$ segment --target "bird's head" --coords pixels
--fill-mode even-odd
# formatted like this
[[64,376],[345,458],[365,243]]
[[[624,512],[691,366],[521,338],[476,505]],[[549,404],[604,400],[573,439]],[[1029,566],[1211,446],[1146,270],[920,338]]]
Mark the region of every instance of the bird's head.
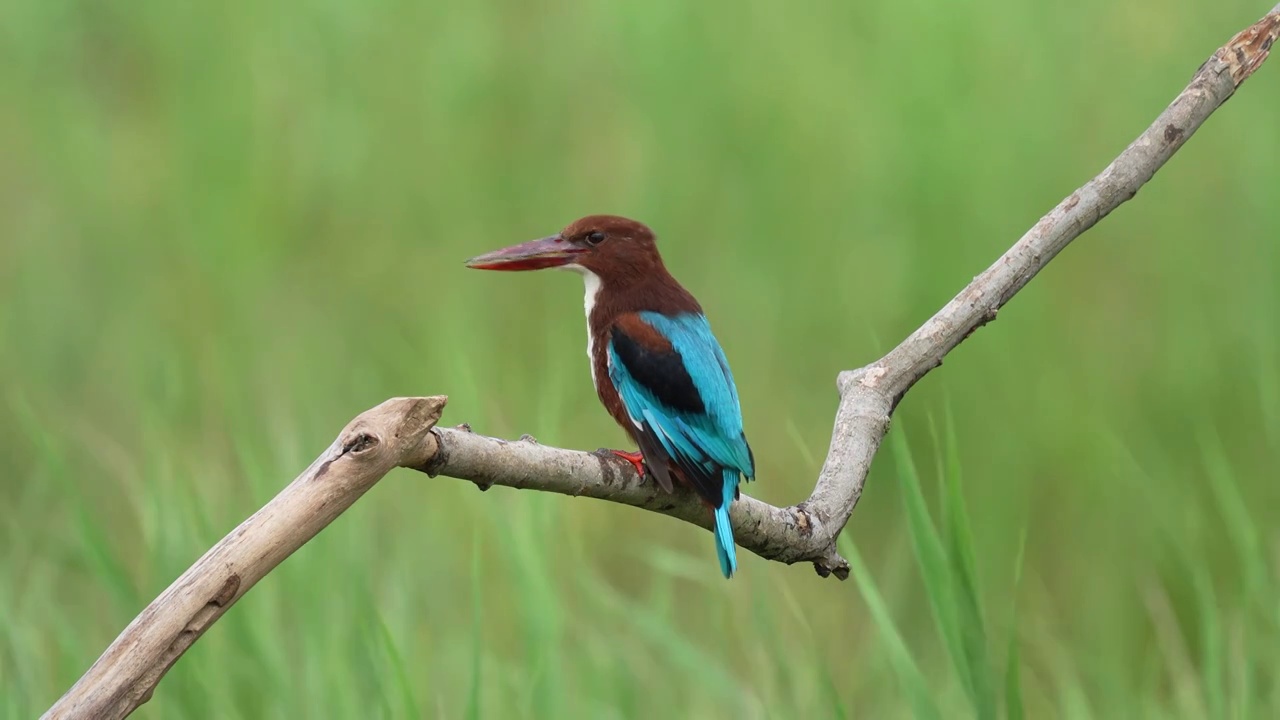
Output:
[[593,273],[607,283],[647,275],[664,270],[652,231],[642,223],[618,216],[592,215],[575,221],[555,235],[519,244],[472,258],[466,262],[467,267],[485,270],[516,271],[561,268]]

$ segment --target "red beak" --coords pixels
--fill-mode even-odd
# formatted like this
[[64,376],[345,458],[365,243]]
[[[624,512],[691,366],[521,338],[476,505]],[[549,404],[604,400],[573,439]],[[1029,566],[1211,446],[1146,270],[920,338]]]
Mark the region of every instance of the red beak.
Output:
[[573,262],[577,256],[585,252],[586,248],[574,246],[557,235],[523,243],[481,255],[466,261],[466,266],[473,269],[511,271],[522,271],[559,267]]

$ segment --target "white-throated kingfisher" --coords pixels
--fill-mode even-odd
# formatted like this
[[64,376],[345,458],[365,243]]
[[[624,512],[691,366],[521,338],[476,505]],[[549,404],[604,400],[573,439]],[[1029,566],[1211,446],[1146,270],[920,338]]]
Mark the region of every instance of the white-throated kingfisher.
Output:
[[575,221],[559,233],[469,259],[466,266],[486,270],[518,271],[558,268],[576,271],[584,277],[588,337],[587,352],[597,393],[603,405],[639,447],[639,453],[611,451],[632,463],[643,478],[646,468],[662,489],[671,493],[675,481],[691,487],[711,510],[718,558],[724,577],[732,577],[738,563],[728,507],[739,497],[739,478],[754,479],[754,458],[745,436],[738,394],[728,363],[697,300],[672,277],[661,259],[652,230],[638,222],[617,216],[595,215]]

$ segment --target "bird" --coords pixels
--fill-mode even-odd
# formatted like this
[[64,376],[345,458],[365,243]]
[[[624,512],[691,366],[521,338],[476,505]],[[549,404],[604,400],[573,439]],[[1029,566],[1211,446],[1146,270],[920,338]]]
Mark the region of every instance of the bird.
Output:
[[639,451],[609,450],[633,465],[643,482],[647,473],[669,494],[677,483],[691,488],[710,510],[718,560],[723,576],[732,578],[737,569],[736,546],[728,508],[740,497],[739,480],[755,478],[754,456],[745,433],[739,397],[730,366],[699,302],[669,273],[658,250],[654,232],[643,223],[615,215],[590,215],[575,221],[556,234],[480,255],[465,261],[468,268],[495,271],[528,271],[555,268],[580,273],[585,285],[584,307],[587,323],[587,350],[592,378],[600,402],[637,446]]

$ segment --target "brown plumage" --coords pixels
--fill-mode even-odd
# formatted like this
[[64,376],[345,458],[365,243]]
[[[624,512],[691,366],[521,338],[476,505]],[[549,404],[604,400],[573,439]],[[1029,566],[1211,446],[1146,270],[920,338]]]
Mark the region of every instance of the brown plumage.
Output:
[[718,554],[724,574],[731,577],[736,564],[728,506],[738,495],[739,477],[754,478],[754,461],[743,430],[739,403],[728,363],[696,299],[671,276],[661,259],[653,232],[642,223],[617,216],[592,215],[573,222],[555,235],[496,251],[467,261],[471,268],[497,270],[569,269],[584,275],[589,360],[598,397],[609,413],[639,447],[641,453],[613,452],[633,463],[641,474],[647,470],[662,488],[671,491],[675,481],[692,487],[713,512]]
[[597,251],[583,256],[576,264],[600,279],[600,290],[596,292],[587,320],[592,339],[590,358],[597,394],[604,407],[632,440],[640,444],[639,438],[617,391],[608,379],[608,347],[616,324],[632,338],[654,349],[670,349],[670,342],[636,315],[643,310],[670,315],[686,312],[703,312],[699,302],[670,275],[657,251],[654,233],[642,223],[617,216],[597,215],[583,218],[569,225],[561,234],[567,242],[588,244],[593,233],[603,233],[606,241],[596,241]]

